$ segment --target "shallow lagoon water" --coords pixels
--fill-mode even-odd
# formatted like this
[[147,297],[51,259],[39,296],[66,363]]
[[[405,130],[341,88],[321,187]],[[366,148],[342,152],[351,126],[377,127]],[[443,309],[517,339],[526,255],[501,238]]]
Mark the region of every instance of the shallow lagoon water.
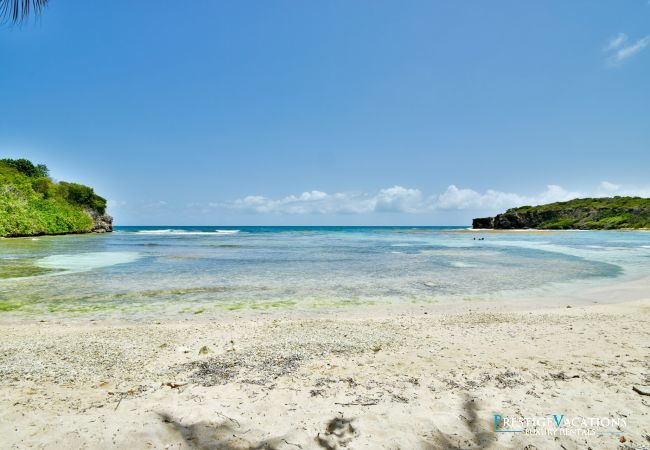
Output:
[[650,232],[611,232],[485,233],[463,231],[458,227],[119,227],[113,234],[45,237],[34,239],[0,239],[0,311],[7,313],[150,311],[187,311],[196,313],[216,309],[291,307],[304,308],[327,306],[405,302],[451,302],[472,299],[498,298],[502,292],[524,293],[549,286],[639,276],[650,270]]

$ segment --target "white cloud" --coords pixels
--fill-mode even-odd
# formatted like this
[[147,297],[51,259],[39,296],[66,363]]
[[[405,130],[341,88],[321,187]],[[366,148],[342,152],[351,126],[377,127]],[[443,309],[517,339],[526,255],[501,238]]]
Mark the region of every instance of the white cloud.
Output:
[[526,195],[489,189],[482,193],[471,189],[451,185],[441,194],[425,197],[420,190],[398,186],[382,189],[374,194],[344,192],[331,194],[317,190],[305,192],[299,195],[291,195],[278,199],[272,199],[264,196],[254,195],[223,204],[214,203],[209,206],[219,206],[251,213],[268,214],[350,214],[377,213],[406,213],[415,214],[435,211],[466,210],[499,211],[515,206],[543,204],[583,197],[594,197],[622,195],[650,197],[650,188],[642,189],[626,188],[604,180],[596,189],[588,192],[571,191],[557,185],[548,185],[545,190],[536,195]]
[[626,187],[605,181],[600,184],[599,188],[592,196],[596,197],[603,196],[635,196],[647,198],[650,198],[650,187],[644,187],[640,188],[636,187]]
[[620,190],[621,186],[607,181],[604,181],[600,183],[600,187],[606,192],[615,192]]
[[303,193],[299,195],[291,195],[276,200],[257,195],[249,196],[224,205],[231,208],[257,213],[304,214],[350,214],[367,213],[376,211],[391,212],[416,212],[422,209],[422,193],[416,189],[410,189],[399,186],[389,188],[380,190],[377,194],[373,196],[361,193],[338,193],[330,194],[316,190]]
[[608,61],[611,65],[615,66],[620,64],[625,60],[640,52],[650,44],[650,35],[644,37],[631,44],[627,44],[628,38],[624,33],[619,33],[616,37],[612,38],[604,48],[603,51],[609,54]]
[[162,208],[166,206],[167,206],[167,202],[163,200],[157,200],[159,201],[155,201],[144,204],[143,207],[149,209],[153,209]]
[[471,189],[459,189],[454,185],[450,185],[445,192],[438,196],[435,205],[438,209],[448,210],[455,209],[476,209],[497,208],[521,203],[525,200],[517,194],[501,192],[493,190],[488,190],[483,194]]
[[621,61],[630,57],[644,49],[650,42],[650,36],[647,36],[641,39],[640,39],[633,44],[622,48],[617,51],[616,56],[617,60]]
[[624,33],[621,32],[616,36],[610,39],[610,40],[607,45],[603,48],[603,51],[608,51],[612,50],[617,49],[623,45],[628,39],[628,36]]
[[470,189],[459,189],[455,186],[451,184],[443,194],[439,195],[435,205],[437,209],[501,209],[528,204],[541,204],[567,200],[584,196],[581,193],[568,191],[561,187],[556,185],[548,185],[546,190],[536,196],[525,196],[514,193],[503,192],[490,189],[482,194]]
[[539,195],[528,199],[527,204],[542,204],[569,200],[582,197],[587,197],[590,195],[585,193],[568,191],[562,187],[557,185],[548,185],[546,190]]
[[381,190],[372,203],[375,211],[390,212],[417,212],[425,206],[422,201],[422,194],[420,190],[416,189],[410,189],[399,186],[394,186],[390,188]]

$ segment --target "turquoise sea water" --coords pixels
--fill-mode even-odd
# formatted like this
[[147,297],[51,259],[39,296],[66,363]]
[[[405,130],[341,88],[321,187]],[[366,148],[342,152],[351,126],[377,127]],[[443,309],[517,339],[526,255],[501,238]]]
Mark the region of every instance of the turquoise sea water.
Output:
[[600,232],[580,231],[535,233],[523,232],[498,233],[468,232],[462,227],[118,227],[114,233],[102,235],[78,235],[0,240],[0,314],[55,312],[174,311],[198,313],[221,309],[288,307],[301,308],[389,302],[447,302],[496,298],[506,292],[522,292],[554,285],[646,275],[650,267],[650,232]]

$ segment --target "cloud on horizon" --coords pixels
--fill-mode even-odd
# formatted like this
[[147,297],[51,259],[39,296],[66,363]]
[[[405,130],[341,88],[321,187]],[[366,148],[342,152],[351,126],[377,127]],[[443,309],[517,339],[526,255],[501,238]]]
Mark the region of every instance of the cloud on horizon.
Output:
[[230,203],[222,204],[213,204],[213,206],[221,206],[253,213],[308,214],[354,214],[378,212],[399,212],[416,213],[421,211],[426,204],[420,190],[405,188],[401,186],[394,186],[390,188],[382,189],[377,193],[373,195],[363,193],[347,192],[330,194],[316,190],[305,192],[299,195],[290,195],[283,198],[274,200],[263,196],[248,196]]
[[588,192],[570,191],[558,185],[548,185],[545,190],[536,195],[529,196],[489,189],[482,193],[471,189],[451,185],[443,192],[436,195],[424,196],[419,189],[407,188],[398,185],[380,190],[374,194],[351,192],[328,193],[316,190],[305,192],[299,195],[291,195],[277,199],[273,199],[259,195],[248,196],[228,203],[212,203],[211,207],[223,207],[253,214],[317,214],[321,215],[334,214],[401,213],[417,214],[436,211],[470,210],[498,211],[512,207],[526,205],[534,205],[568,200],[583,197],[598,197],[619,195],[650,197],[650,188],[636,189],[628,189],[610,182],[604,181],[595,189]]

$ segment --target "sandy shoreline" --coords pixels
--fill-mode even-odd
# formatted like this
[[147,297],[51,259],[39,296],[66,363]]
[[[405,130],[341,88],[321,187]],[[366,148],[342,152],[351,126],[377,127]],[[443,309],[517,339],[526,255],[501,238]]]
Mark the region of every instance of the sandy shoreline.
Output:
[[[640,448],[650,446],[650,398],[632,390],[650,384],[650,298],[625,303],[497,313],[495,305],[441,314],[431,305],[369,313],[358,307],[353,315],[339,310],[318,318],[290,311],[244,315],[232,313],[220,319],[201,317],[180,322],[142,323],[65,322],[61,321],[3,323],[0,327],[0,373],[4,382],[0,390],[0,433],[4,441],[3,448],[263,448],[525,448]],[[492,425],[495,413],[507,416],[625,417],[626,425],[614,434],[538,436],[515,433],[495,433]]]

